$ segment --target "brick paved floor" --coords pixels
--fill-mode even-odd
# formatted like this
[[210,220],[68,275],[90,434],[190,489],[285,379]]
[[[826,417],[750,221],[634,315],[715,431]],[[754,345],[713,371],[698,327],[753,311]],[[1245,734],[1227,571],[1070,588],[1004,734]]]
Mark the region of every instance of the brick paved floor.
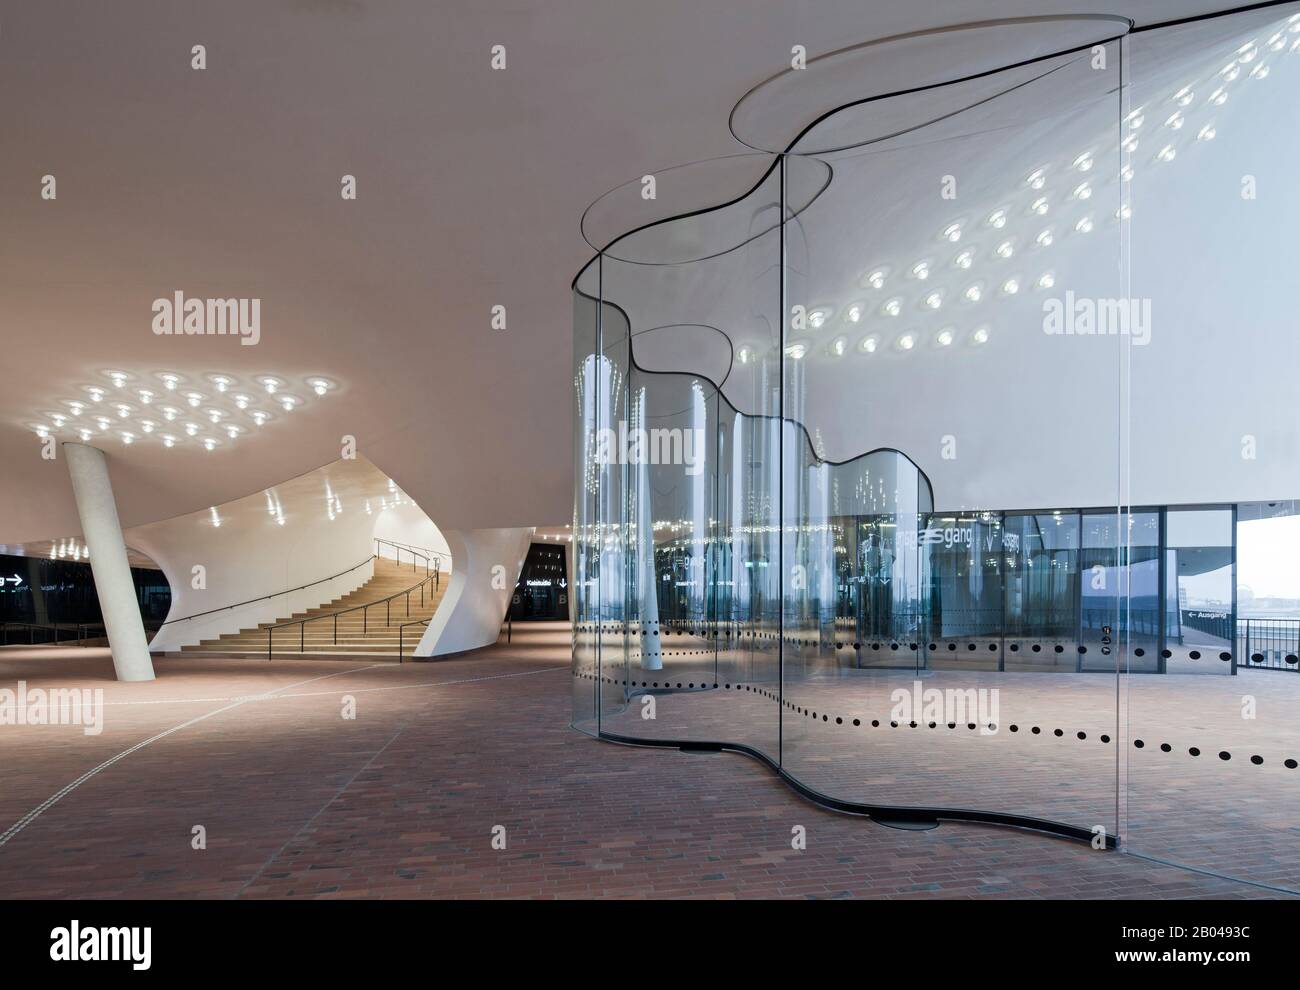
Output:
[[[926,832],[900,831],[814,808],[754,761],[735,754],[693,754],[599,743],[569,728],[573,683],[568,667],[568,628],[516,627],[514,643],[445,662],[400,665],[344,661],[158,660],[159,679],[148,684],[117,684],[104,651],[0,651],[0,685],[103,687],[107,703],[103,734],[87,737],[76,726],[0,727],[0,897],[1032,897],[1260,897],[1268,891],[1024,831],[954,823]],[[68,791],[33,818],[25,817],[91,770],[152,738]],[[807,850],[791,849],[791,827],[807,828]],[[505,826],[507,849],[492,849],[493,827]],[[206,829],[206,850],[191,848],[194,826]],[[348,698],[355,702],[356,719],[342,717]]]

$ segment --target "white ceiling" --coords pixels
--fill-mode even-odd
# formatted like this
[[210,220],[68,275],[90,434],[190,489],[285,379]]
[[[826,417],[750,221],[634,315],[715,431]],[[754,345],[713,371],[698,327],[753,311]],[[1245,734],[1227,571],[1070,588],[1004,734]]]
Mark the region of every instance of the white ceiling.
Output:
[[[268,372],[296,385],[317,374],[339,383],[339,390],[209,453],[193,443],[106,440],[123,526],[135,526],[231,501],[338,459],[345,434],[443,528],[525,525],[568,516],[571,505],[571,276],[589,257],[577,224],[586,205],[619,182],[678,163],[745,151],[727,130],[728,113],[743,93],[784,66],[796,42],[815,55],[866,39],[971,20],[971,5],[961,0],[790,3],[587,0],[460,5],[352,0],[239,0],[218,5],[182,0],[93,5],[55,0],[13,8],[0,21],[0,218],[0,324],[5,374],[0,406],[0,541],[36,540],[79,531],[64,465],[43,459],[30,423],[113,368],[144,378],[171,370],[195,382],[220,371],[247,382]],[[251,348],[230,337],[159,337],[150,331],[152,301],[178,290],[190,296],[259,297],[262,308],[261,341]],[[1070,12],[1121,13],[1146,23],[1222,8],[1209,0],[1126,0],[1108,5],[1060,0],[1010,0],[980,4],[979,18]],[[338,195],[344,173],[358,177],[355,203]],[[507,70],[489,69],[490,48],[507,46]],[[508,330],[489,329],[492,306],[507,307]],[[206,45],[207,70],[190,69],[191,46]],[[39,196],[44,174],[57,178],[57,200]]]

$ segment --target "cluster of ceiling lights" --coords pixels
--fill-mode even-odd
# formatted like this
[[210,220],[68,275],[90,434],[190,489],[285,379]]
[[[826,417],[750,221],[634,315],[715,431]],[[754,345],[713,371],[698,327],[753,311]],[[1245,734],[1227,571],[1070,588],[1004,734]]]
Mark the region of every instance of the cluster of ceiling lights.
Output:
[[[931,316],[956,309],[959,313],[989,301],[1014,297],[1025,291],[1051,290],[1058,280],[1050,267],[1043,267],[1037,277],[1027,278],[1014,271],[972,278],[977,262],[1004,263],[1022,254],[1029,258],[1064,237],[1088,235],[1100,222],[1086,204],[1107,178],[1093,173],[1098,161],[1108,161],[1116,147],[1099,141],[1057,166],[1061,190],[1054,203],[1047,189],[1053,167],[1045,164],[1027,173],[1019,190],[1005,197],[1004,202],[971,218],[953,219],[937,233],[938,250],[907,265],[876,265],[861,276],[855,292],[867,291],[840,309],[822,305],[806,313],[807,327],[814,332],[833,327],[837,319],[843,331],[825,344],[825,353],[837,359],[853,352],[868,355],[890,348],[903,354],[921,347],[927,335],[932,348],[945,350],[962,339],[972,346],[984,345],[990,338],[990,325],[980,321],[964,334],[954,325],[944,325],[928,335],[914,328],[893,335],[883,329],[853,339],[852,331],[870,318],[885,323],[912,311]],[[1162,102],[1140,106],[1126,115],[1118,143],[1132,163],[1140,144],[1153,146],[1149,161],[1152,166],[1175,161],[1182,146],[1211,141],[1217,136],[1212,114],[1228,100],[1229,86],[1240,78],[1262,80],[1270,74],[1266,53],[1300,52],[1300,14],[1294,14],[1263,41],[1257,38],[1240,45],[1223,66],[1180,88]],[[1046,223],[1022,242],[1001,232],[1017,216],[1029,223],[1054,211],[1065,214],[1064,222]],[[791,341],[784,350],[788,358],[799,361],[813,352],[809,341]],[[952,290],[936,287],[930,278],[945,269],[964,283]],[[1131,219],[1131,208],[1123,201],[1109,221],[1116,223]],[[754,360],[757,351],[746,344],[736,351],[742,365]],[[1122,166],[1117,179],[1130,183],[1135,173],[1131,163]],[[983,251],[969,242],[980,235],[988,239],[989,250]]]
[[[128,446],[140,441],[155,440],[169,449],[189,442],[209,451],[257,430],[278,416],[291,414],[309,401],[292,391],[293,384],[285,378],[269,374],[255,376],[248,385],[231,375],[216,372],[191,379],[169,370],[152,374],[134,374],[118,370],[103,370],[103,384],[86,384],[72,397],[53,404],[28,426],[41,438],[55,435],[74,436],[86,443],[101,438],[113,438]],[[331,379],[314,375],[302,381],[305,393],[323,398],[338,386]]]

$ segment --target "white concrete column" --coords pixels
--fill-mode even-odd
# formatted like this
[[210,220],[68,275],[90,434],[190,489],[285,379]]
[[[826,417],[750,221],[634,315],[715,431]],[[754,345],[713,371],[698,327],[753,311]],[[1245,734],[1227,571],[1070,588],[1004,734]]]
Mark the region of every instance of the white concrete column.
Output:
[[144,681],[154,679],[154,674],[111,485],[104,453],[95,447],[77,443],[65,443],[62,448],[67,462],[82,528],[117,677],[121,681]]
[[531,527],[506,529],[448,530],[442,531],[452,554],[452,571],[443,599],[428,626],[414,654],[419,657],[440,656],[491,646],[497,640],[534,531]]

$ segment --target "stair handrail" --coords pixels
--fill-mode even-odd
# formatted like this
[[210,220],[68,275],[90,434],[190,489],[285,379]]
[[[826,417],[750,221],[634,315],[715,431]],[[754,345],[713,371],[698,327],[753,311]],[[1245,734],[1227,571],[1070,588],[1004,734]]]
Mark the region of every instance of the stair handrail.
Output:
[[[380,538],[375,538],[376,543],[383,543],[418,555],[428,560],[432,557],[434,567],[440,567],[441,560],[445,558],[449,566],[452,560],[451,555],[447,552],[420,546],[402,543],[396,541]],[[400,556],[396,559],[400,561]]]
[[431,620],[427,618],[399,624],[399,663],[403,663],[404,641],[404,631],[406,627],[413,625],[422,625],[427,626]]
[[361,562],[339,573],[298,587],[233,604],[179,618],[166,620],[159,626],[177,622],[184,621],[240,607],[257,602],[292,593],[339,578],[377,559],[377,555],[371,555]]
[[391,625],[391,602],[395,599],[405,596],[406,602],[406,613],[409,618],[410,604],[410,595],[419,589],[421,596],[421,607],[423,607],[425,586],[431,582],[435,583],[435,591],[440,587],[440,573],[436,568],[432,574],[427,576],[417,584],[384,598],[354,606],[344,609],[315,616],[267,625],[268,642],[267,661],[272,659],[274,630],[296,625],[300,626],[300,653],[305,653],[305,627],[307,623],[329,618],[333,618],[333,644],[337,645],[338,617],[358,610],[363,610],[363,635],[368,631],[368,609],[383,603],[386,607],[385,629]]

